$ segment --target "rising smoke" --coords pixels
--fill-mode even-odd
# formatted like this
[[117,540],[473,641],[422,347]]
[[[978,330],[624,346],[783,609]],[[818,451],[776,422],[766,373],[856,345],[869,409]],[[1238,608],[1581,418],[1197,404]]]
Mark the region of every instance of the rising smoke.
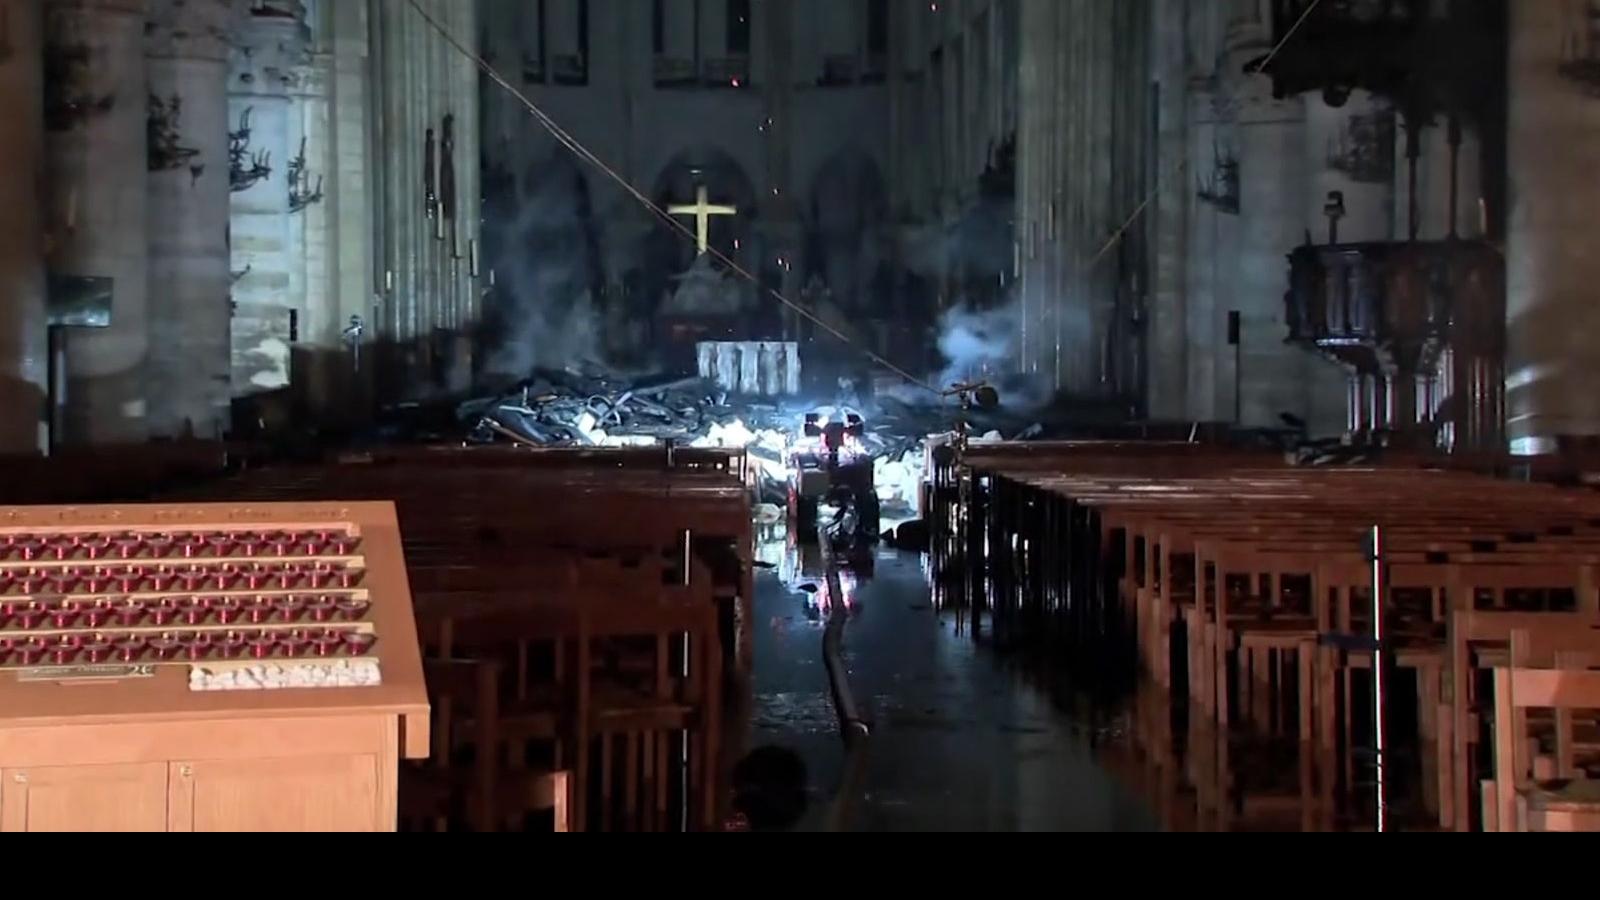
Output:
[[[965,300],[942,312],[936,325],[936,342],[944,366],[930,376],[929,381],[944,390],[956,384],[984,381],[1001,389],[1003,405],[1015,409],[1033,409],[1047,405],[1052,397],[1035,380],[1020,375],[1024,317],[1014,281],[996,306],[981,306]],[[936,223],[911,231],[902,247],[905,268],[931,280],[941,279],[949,269],[973,273],[985,273],[997,281],[1014,269],[1013,204],[1009,196],[983,196],[954,223]]]
[[537,165],[515,189],[485,199],[485,232],[495,236],[489,259],[496,280],[493,303],[498,334],[492,335],[486,367],[487,374],[522,378],[536,368],[561,368],[600,360],[604,350],[602,318],[594,296],[599,268],[587,193],[581,174],[560,156]]
[[1039,380],[1022,374],[1019,367],[1022,356],[1023,317],[1021,299],[1013,295],[1003,306],[980,310],[965,304],[947,310],[940,318],[938,348],[946,364],[938,377],[938,384],[947,389],[954,384],[984,382],[998,388],[1003,406],[1013,410],[1035,410],[1046,406],[1053,400],[1049,391]]
[[951,308],[942,315],[939,324],[938,349],[946,365],[937,378],[940,386],[994,379],[1015,370],[1020,348],[1020,304],[1013,301],[1004,306],[988,310],[978,310],[966,305]]

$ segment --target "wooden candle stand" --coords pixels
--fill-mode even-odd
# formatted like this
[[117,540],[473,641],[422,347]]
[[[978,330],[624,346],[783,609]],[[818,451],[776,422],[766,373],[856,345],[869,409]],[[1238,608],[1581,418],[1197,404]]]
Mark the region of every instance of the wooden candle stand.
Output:
[[0,831],[381,831],[395,828],[399,759],[427,756],[429,712],[395,512],[390,502],[0,508]]

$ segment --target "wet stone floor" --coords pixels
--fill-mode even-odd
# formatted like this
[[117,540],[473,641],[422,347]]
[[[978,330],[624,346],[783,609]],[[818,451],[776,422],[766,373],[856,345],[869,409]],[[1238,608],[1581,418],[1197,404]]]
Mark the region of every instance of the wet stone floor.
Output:
[[1154,830],[1162,823],[1133,780],[1115,775],[1121,717],[1050,687],[960,631],[955,617],[935,611],[920,557],[883,551],[868,578],[844,577],[852,613],[844,632],[844,653],[854,694],[872,733],[856,764],[847,766],[823,661],[823,575],[819,565],[802,574],[792,565],[760,572],[756,598],[755,671],[745,748],[784,748],[805,764],[806,804],[795,830],[937,831],[1102,830]]
[[[1375,822],[1373,769],[1359,750],[1370,731],[1364,706],[1347,709],[1337,746],[1300,746],[1294,683],[1236,683],[1238,715],[1228,732],[1218,732],[1209,716],[1131,674],[1127,665],[1065,659],[1064,650],[1000,653],[986,640],[974,640],[954,612],[937,610],[922,557],[882,550],[866,573],[846,570],[840,579],[850,613],[843,631],[843,653],[860,715],[872,728],[863,750],[848,754],[840,735],[824,659],[826,567],[817,551],[803,552],[780,539],[764,545],[755,606],[753,681],[740,695],[731,755],[761,762],[733,772],[736,807],[759,810],[747,824],[762,830],[917,831],[1074,831],[1159,830],[1198,831],[1371,830]],[[1385,767],[1388,822],[1399,830],[1429,830],[1435,820],[1433,746],[1397,740]],[[1395,712],[1396,734],[1415,732],[1414,709]],[[1360,672],[1341,696],[1365,696]],[[1394,692],[1402,696],[1415,686],[1399,679]]]

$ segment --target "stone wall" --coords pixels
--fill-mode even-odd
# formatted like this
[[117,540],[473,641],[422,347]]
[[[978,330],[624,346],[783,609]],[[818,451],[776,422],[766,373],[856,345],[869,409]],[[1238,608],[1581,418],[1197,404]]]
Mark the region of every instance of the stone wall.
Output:
[[45,6],[45,99],[47,212],[50,241],[45,259],[52,274],[114,280],[114,294],[109,327],[73,329],[66,344],[65,414],[60,442],[77,445],[138,442],[148,438],[147,368],[149,352],[148,253],[147,84],[145,34],[147,4],[142,0],[53,0]]
[[6,177],[0,179],[0,239],[0,453],[31,453],[45,449],[48,437],[45,425],[48,370],[45,299],[44,233],[49,224],[41,191],[44,170],[43,11],[40,0],[14,0],[0,7],[7,39],[0,43],[0,122],[0,158],[7,160]]
[[[1317,95],[1274,98],[1269,80],[1245,69],[1272,49],[1268,5],[1257,0],[1133,0],[1115,5],[1023,0],[1018,51],[1020,143],[1017,243],[1022,279],[1021,368],[1072,394],[1119,397],[1161,419],[1227,421],[1238,415],[1246,425],[1277,426],[1284,412],[1306,420],[1318,433],[1337,433],[1345,425],[1346,375],[1337,366],[1286,343],[1287,254],[1309,236],[1326,241],[1328,224],[1322,212],[1330,190],[1345,196],[1340,240],[1403,239],[1412,219],[1403,123],[1382,102],[1360,92],[1335,109]],[[1463,136],[1456,221],[1449,214],[1450,153],[1445,122],[1419,125],[1415,219],[1421,239],[1480,236],[1477,199],[1487,191],[1474,134]],[[1131,216],[1134,225],[1096,266],[1090,260]],[[1229,313],[1239,312],[1242,346],[1228,343]]]

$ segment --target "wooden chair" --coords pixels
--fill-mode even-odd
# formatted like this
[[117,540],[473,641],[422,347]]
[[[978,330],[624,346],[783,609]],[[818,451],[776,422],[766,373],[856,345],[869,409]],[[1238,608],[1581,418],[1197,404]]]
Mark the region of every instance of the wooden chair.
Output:
[[[617,819],[625,829],[666,827],[669,761],[676,754],[690,771],[693,792],[680,797],[698,827],[709,826],[714,808],[721,709],[721,645],[710,575],[702,563],[691,560],[687,579],[658,555],[564,557],[565,565],[541,577],[529,570],[524,589],[511,592],[488,583],[472,585],[469,573],[451,577],[450,588],[481,588],[418,594],[418,618],[424,646],[441,655],[491,661],[516,676],[500,684],[497,745],[506,747],[511,767],[526,761],[528,746],[550,743],[554,765],[572,767],[573,826],[580,831],[591,824],[590,809],[598,799],[596,824],[608,831]],[[532,672],[529,662],[536,657],[553,663],[548,670]],[[685,736],[684,746],[673,750],[669,738]]]
[[[1585,640],[1585,650],[1557,650],[1547,641],[1535,641],[1527,630],[1513,632],[1507,664],[1494,667],[1495,712],[1494,725],[1495,779],[1483,783],[1483,819],[1485,831],[1600,831],[1600,781],[1579,777],[1573,766],[1573,712],[1577,710],[1600,711],[1600,672],[1589,668],[1600,662],[1600,646]],[[1538,779],[1528,738],[1529,708],[1554,709],[1555,779]]]
[[476,831],[496,831],[532,810],[553,809],[557,831],[568,830],[570,789],[566,772],[514,771],[502,766],[500,698],[502,668],[493,660],[424,660],[424,673],[433,709],[432,753],[423,763],[401,767],[400,816],[403,823],[444,830],[459,821]]
[[[1441,694],[1432,700],[1438,710],[1439,739],[1436,744],[1436,771],[1439,787],[1439,813],[1441,825],[1460,831],[1469,830],[1472,776],[1479,729],[1475,715],[1478,671],[1508,664],[1514,635],[1535,642],[1544,654],[1561,651],[1582,652],[1590,648],[1600,649],[1600,621],[1582,604],[1573,612],[1513,612],[1476,609],[1471,601],[1471,591],[1460,586],[1473,580],[1490,580],[1487,575],[1453,574],[1445,651],[1446,675],[1439,686]],[[1496,566],[1489,574],[1502,591],[1506,583],[1529,585],[1550,578],[1531,566],[1522,574]]]
[[[581,723],[580,748],[598,744],[598,780],[595,791],[588,790],[588,753],[580,753],[577,762],[580,772],[579,823],[586,822],[587,802],[597,798],[600,828],[608,830],[619,813],[624,828],[666,828],[669,765],[675,756],[688,775],[686,789],[679,798],[691,827],[709,829],[715,824],[721,716],[721,655],[716,608],[709,598],[709,586],[703,579],[695,586],[664,592],[655,603],[594,602],[583,607],[579,659],[580,708],[587,711]],[[622,790],[619,797],[615,789],[619,773]],[[669,742],[681,738],[675,753]]]

